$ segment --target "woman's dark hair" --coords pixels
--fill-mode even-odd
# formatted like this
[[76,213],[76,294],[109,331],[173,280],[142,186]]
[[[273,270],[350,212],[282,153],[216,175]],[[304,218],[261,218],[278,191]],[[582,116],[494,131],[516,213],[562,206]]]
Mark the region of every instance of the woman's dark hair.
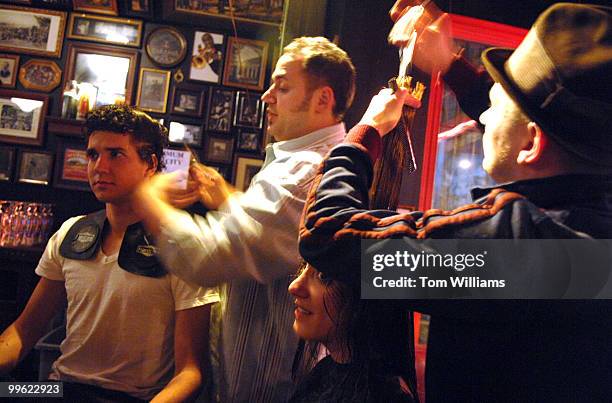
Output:
[[86,136],[89,137],[94,131],[108,131],[120,134],[129,134],[136,143],[139,155],[141,159],[151,165],[153,163],[152,155],[156,155],[158,162],[157,167],[157,171],[161,171],[164,167],[163,158],[163,150],[168,144],[168,130],[156,120],[152,118],[147,114],[127,105],[106,105],[93,110],[88,114],[86,122]]
[[[348,357],[353,369],[344,382],[357,382],[369,379],[368,374],[381,377],[401,377],[407,384],[414,399],[418,401],[417,394],[412,313],[403,306],[400,301],[390,300],[361,300],[359,278],[335,279],[320,273],[319,278],[325,287],[324,306],[334,325],[335,336],[340,343],[339,348],[343,356]],[[300,382],[318,361],[321,343],[301,340],[293,365],[293,378],[295,382]],[[372,393],[367,384],[354,387],[344,387],[339,384],[337,389],[341,394],[351,390],[364,395]],[[305,262],[299,271],[305,269]]]

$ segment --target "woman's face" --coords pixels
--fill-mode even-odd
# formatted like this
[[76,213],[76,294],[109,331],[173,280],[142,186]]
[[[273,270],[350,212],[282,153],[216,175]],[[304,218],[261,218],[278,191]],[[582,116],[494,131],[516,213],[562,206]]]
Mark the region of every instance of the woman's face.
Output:
[[305,269],[301,271],[298,277],[290,284],[289,289],[290,294],[295,298],[295,303],[296,307],[294,312],[295,318],[293,328],[297,335],[304,340],[317,341],[325,343],[330,341],[334,334],[335,328],[334,321],[336,314],[336,304],[332,303],[329,293],[329,287],[321,277],[320,273],[308,264]]

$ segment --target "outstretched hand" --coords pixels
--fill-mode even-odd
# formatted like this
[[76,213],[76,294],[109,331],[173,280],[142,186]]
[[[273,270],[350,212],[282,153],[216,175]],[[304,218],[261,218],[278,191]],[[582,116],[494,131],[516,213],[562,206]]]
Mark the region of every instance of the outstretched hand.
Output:
[[374,96],[370,103],[359,124],[365,124],[375,128],[382,137],[396,127],[402,113],[403,106],[407,105],[413,108],[420,108],[421,102],[410,94],[408,90],[401,88],[394,92],[389,87],[381,90],[378,94]]

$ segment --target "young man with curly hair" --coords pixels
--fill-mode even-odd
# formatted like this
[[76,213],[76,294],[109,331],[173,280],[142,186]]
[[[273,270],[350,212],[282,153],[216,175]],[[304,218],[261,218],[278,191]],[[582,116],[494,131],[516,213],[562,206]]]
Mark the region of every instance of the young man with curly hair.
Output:
[[147,115],[128,106],[109,105],[95,110],[87,118],[88,145],[87,150],[89,183],[97,199],[105,203],[104,210],[84,216],[69,218],[49,241],[36,270],[41,278],[23,313],[0,336],[0,373],[9,372],[43,335],[48,322],[67,304],[66,337],[61,346],[61,355],[54,365],[50,378],[64,382],[64,400],[69,401],[183,401],[197,396],[203,379],[202,361],[207,342],[200,336],[207,332],[211,303],[218,301],[217,291],[189,284],[166,272],[156,257],[156,250],[140,223],[141,217],[134,207],[132,195],[135,189],[161,169],[163,148],[167,141],[167,130]]

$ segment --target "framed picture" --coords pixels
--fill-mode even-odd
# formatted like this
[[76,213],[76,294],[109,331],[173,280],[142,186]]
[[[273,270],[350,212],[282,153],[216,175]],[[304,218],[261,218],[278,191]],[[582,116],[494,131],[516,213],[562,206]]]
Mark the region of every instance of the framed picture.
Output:
[[221,165],[207,164],[207,166],[214,169],[223,176],[223,178],[227,181],[231,183],[232,177],[232,166],[230,165]]
[[219,84],[221,80],[222,67],[223,63],[223,49],[225,38],[222,34],[200,31],[196,31],[194,36],[191,65],[190,66],[189,80],[201,81]]
[[230,37],[228,43],[227,58],[224,72],[223,85],[245,88],[255,90],[263,90],[267,59],[268,47],[268,43],[264,41]]
[[[178,0],[174,0],[174,10],[179,11],[190,13],[209,15],[218,15],[223,13],[223,0],[198,0],[192,1]],[[172,3],[172,1],[168,1],[168,3]]]
[[60,57],[62,49],[63,38],[66,21],[66,12],[2,5],[0,5],[0,46],[0,50],[53,57]]
[[16,150],[12,147],[0,147],[0,181],[11,181],[13,174],[13,170]]
[[170,122],[169,133],[169,142],[174,143],[186,144],[190,146],[197,147],[202,147],[202,125],[197,125],[178,122],[174,121]]
[[161,70],[146,68],[141,68],[140,77],[138,86],[136,106],[140,109],[144,111],[150,112],[165,113],[168,95],[171,73],[170,71]]
[[131,97],[134,80],[134,75],[138,52],[131,49],[119,48],[102,45],[69,43],[68,48],[69,53],[62,88],[66,88],[66,83],[75,80],[79,83],[85,82],[90,83],[99,89],[93,106],[112,104],[119,99],[123,99],[127,104],[131,104]]
[[177,65],[185,58],[187,45],[185,37],[177,29],[170,27],[158,27],[149,34],[146,41],[145,49],[151,61],[160,66],[165,67],[171,67]]
[[43,145],[43,133],[44,123],[48,105],[48,97],[43,95],[11,90],[0,90],[0,141],[20,144],[39,145]]
[[261,142],[260,138],[261,136],[259,132],[252,130],[244,129],[238,131],[237,145],[237,149],[240,151],[254,153],[260,151],[260,146]]
[[19,182],[46,185],[50,183],[53,158],[52,153],[44,151],[22,151],[20,154],[20,158],[17,181]]
[[252,156],[236,155],[233,168],[234,174],[234,186],[239,190],[244,192],[249,186],[252,179],[260,170],[263,164],[263,160],[251,157]]
[[54,180],[54,187],[79,190],[90,191],[87,171],[88,159],[86,151],[86,144],[83,142],[70,142],[60,141],[58,144]]
[[206,161],[221,163],[231,163],[233,155],[233,138],[219,137],[211,136],[207,136],[206,144],[205,157]]
[[142,17],[147,18],[151,18],[153,9],[152,8],[152,0],[124,0],[125,4],[125,14],[129,16]]
[[41,59],[30,59],[20,68],[19,75],[19,80],[23,87],[27,89],[37,90],[45,92],[50,92],[60,84],[62,72],[58,65],[53,61]]
[[86,14],[71,13],[68,28],[68,38],[77,39],[135,47],[140,47],[142,32],[142,21],[138,20],[109,17]]
[[229,133],[231,118],[233,114],[233,104],[234,92],[230,90],[216,89],[212,89],[209,102],[209,109],[207,123],[207,129],[209,130]]
[[183,88],[174,87],[170,113],[196,117],[201,116],[204,104],[204,100],[205,90],[182,87]]
[[260,94],[250,93],[251,92],[238,91],[236,99],[236,112],[234,116],[234,125],[237,126],[261,129],[263,123],[262,102],[260,98]]
[[81,11],[92,12],[101,14],[118,15],[118,9],[117,0],[73,0],[73,7],[75,11]]
[[0,54],[0,87],[15,87],[17,75],[17,69],[19,62],[20,57],[18,55]]

